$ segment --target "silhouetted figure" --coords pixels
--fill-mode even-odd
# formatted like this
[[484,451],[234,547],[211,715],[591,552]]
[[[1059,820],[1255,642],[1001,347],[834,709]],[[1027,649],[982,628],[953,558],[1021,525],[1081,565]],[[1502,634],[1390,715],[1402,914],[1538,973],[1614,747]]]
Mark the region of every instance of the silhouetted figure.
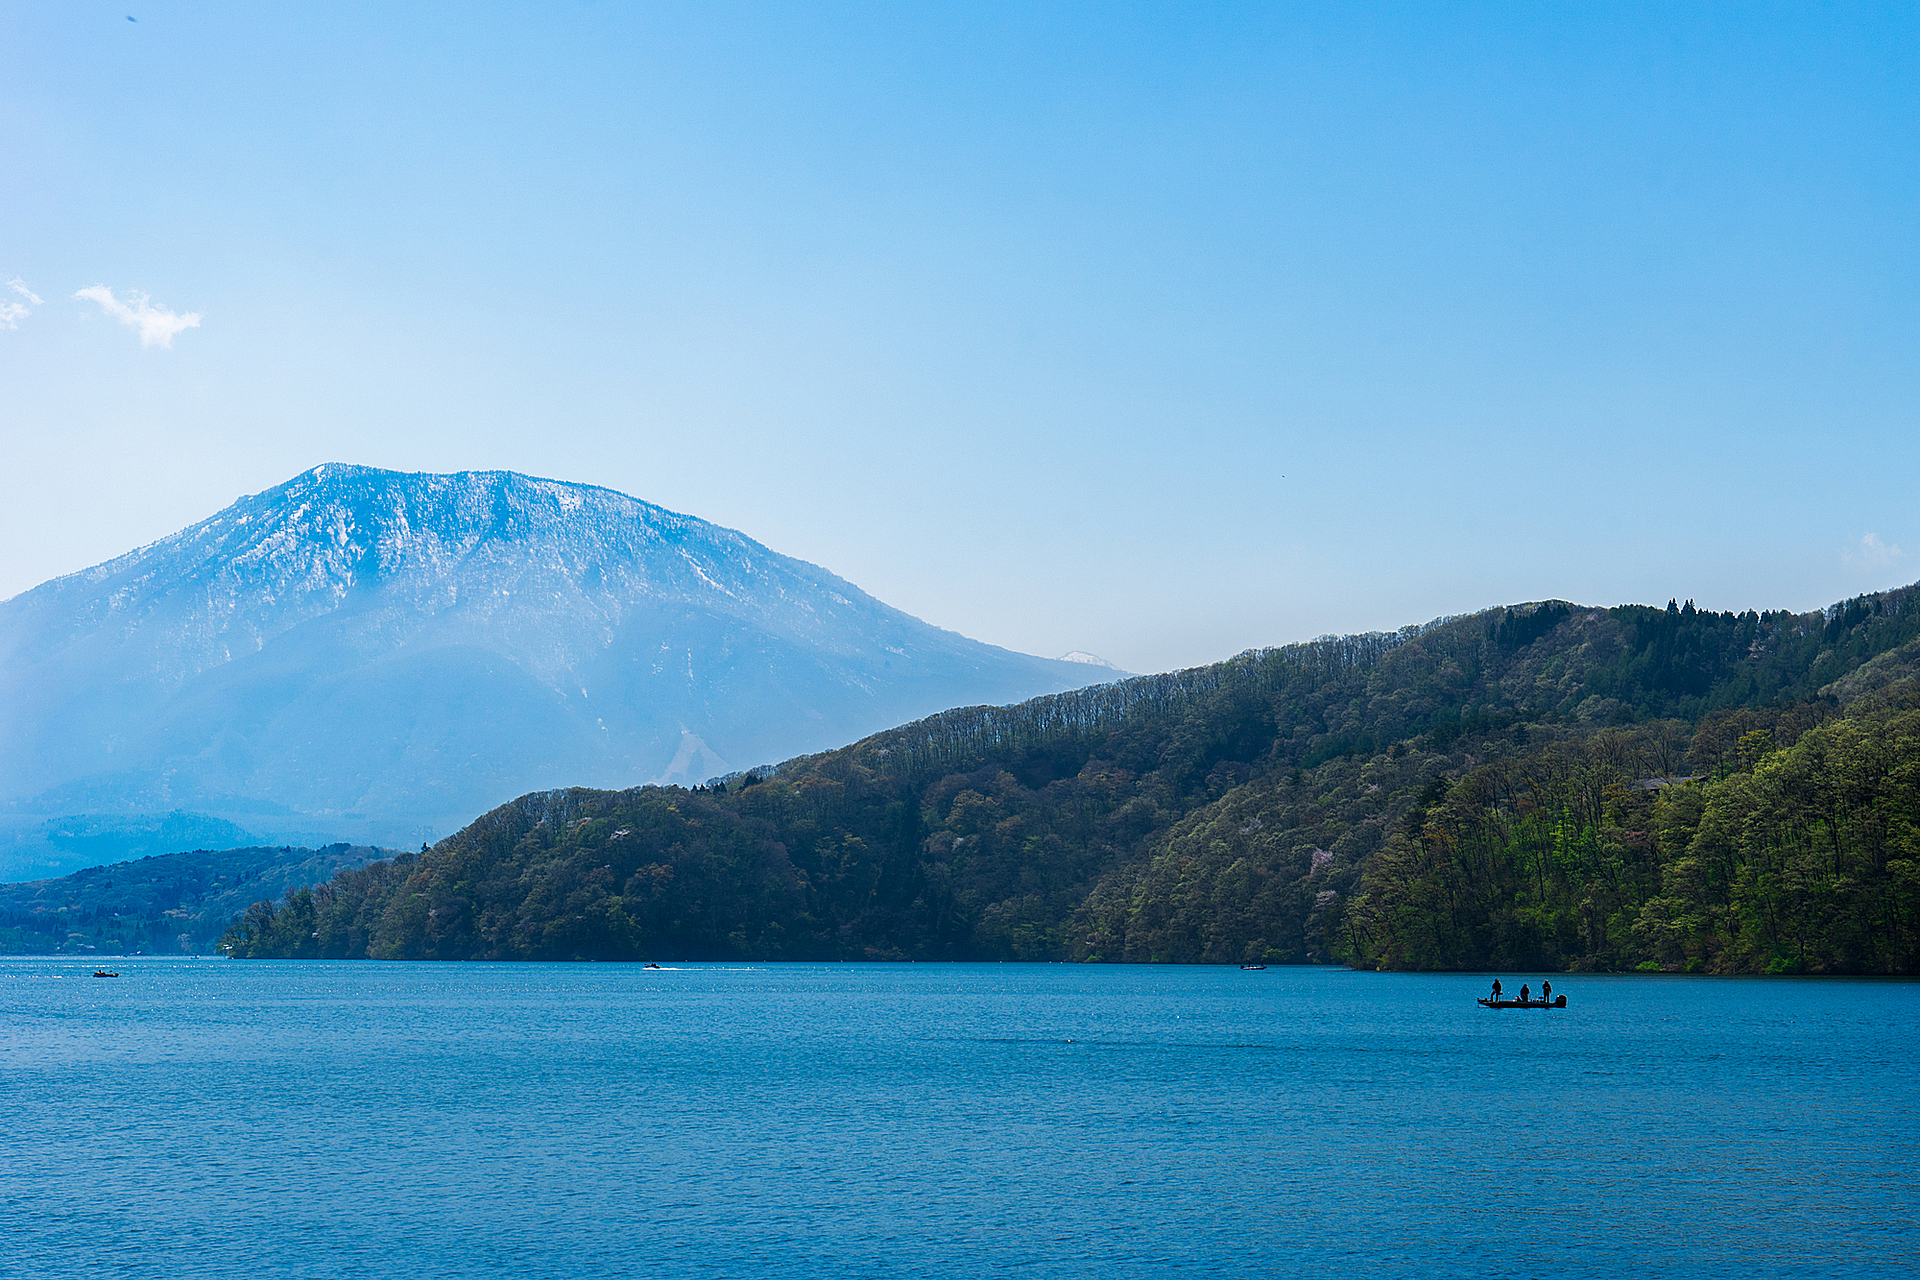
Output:
[[1528,984],[1523,984],[1519,996],[1520,1003],[1524,1004],[1528,1002],[1530,998],[1530,988]]
[[1500,1000],[1502,992],[1502,985],[1499,979],[1493,979],[1492,987],[1491,998],[1495,1003]]
[[1541,992],[1541,998],[1543,1002],[1551,1003],[1551,984],[1550,980],[1543,980]]

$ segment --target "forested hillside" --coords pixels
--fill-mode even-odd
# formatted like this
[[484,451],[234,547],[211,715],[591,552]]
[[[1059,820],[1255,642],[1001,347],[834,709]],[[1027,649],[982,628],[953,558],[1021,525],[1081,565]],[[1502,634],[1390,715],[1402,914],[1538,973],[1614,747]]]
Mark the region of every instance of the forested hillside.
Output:
[[496,810],[422,855],[373,865],[251,911],[225,938],[232,954],[457,958],[947,958],[1319,962],[1405,967],[1674,968],[1908,973],[1915,965],[1913,674],[1920,659],[1920,591],[1907,587],[1806,615],[1535,603],[1383,634],[1327,639],[1005,707],[959,709],[715,787],[537,792]]
[[0,954],[98,953],[103,954],[209,954],[237,913],[253,902],[324,881],[343,871],[392,855],[392,850],[337,844],[320,848],[254,847],[172,853],[87,869],[62,877],[23,883],[0,884]]
[[[1686,781],[1641,778],[1658,749],[1644,735],[1615,731],[1480,765],[1455,778],[1442,776],[1407,810],[1367,869],[1343,924],[1350,933],[1342,953],[1361,963],[1398,968],[1619,969],[1749,972],[1911,973],[1920,970],[1920,688],[1912,680],[1835,715],[1824,703],[1802,704],[1773,715],[1725,717],[1702,727],[1693,754],[1708,775]],[[1730,726],[1740,731],[1728,751],[1712,748]]]

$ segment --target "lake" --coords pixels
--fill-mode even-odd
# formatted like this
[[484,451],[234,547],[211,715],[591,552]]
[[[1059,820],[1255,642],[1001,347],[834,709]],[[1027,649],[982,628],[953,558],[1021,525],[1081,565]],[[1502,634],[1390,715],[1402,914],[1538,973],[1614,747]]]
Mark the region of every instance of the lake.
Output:
[[1565,1011],[1481,1010],[1487,978],[1295,969],[1025,965],[690,966],[416,964],[124,959],[116,981],[91,979],[92,960],[0,959],[6,1017],[0,1036],[0,1187],[8,1274],[203,1276],[1019,1276],[1913,1274],[1920,1179],[1920,983],[1564,976]]

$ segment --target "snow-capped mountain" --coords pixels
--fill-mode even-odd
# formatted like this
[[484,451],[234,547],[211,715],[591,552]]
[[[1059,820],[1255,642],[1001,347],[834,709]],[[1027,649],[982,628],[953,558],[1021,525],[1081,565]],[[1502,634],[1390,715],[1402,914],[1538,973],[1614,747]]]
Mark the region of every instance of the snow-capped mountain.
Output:
[[1120,676],[1127,674],[1114,664],[1099,656],[1085,651],[1074,650],[1060,656],[1058,661],[1075,663],[1108,669]]
[[1097,666],[1025,656],[937,629],[881,603],[825,570],[775,553],[741,534],[601,488],[493,471],[430,476],[329,463],[152,545],[0,603],[0,799],[19,813],[184,809],[214,813],[349,818],[450,830],[498,802],[541,787],[693,780],[835,744],[953,705],[1008,701],[1112,678]]

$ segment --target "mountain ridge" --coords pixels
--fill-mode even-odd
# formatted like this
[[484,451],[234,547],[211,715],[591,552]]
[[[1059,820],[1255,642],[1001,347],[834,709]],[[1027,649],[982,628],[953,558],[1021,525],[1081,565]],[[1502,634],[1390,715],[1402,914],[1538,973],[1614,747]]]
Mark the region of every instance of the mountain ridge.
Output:
[[963,959],[1322,963],[1415,968],[1682,969],[1718,972],[1915,972],[1920,956],[1920,686],[1911,675],[1920,638],[1920,587],[1905,587],[1806,613],[1530,603],[1400,629],[1247,652],[1222,663],[1040,697],[1020,705],[959,707],[717,787],[563,788],[520,796],[432,847],[251,909],[224,941],[233,956],[479,959]]

